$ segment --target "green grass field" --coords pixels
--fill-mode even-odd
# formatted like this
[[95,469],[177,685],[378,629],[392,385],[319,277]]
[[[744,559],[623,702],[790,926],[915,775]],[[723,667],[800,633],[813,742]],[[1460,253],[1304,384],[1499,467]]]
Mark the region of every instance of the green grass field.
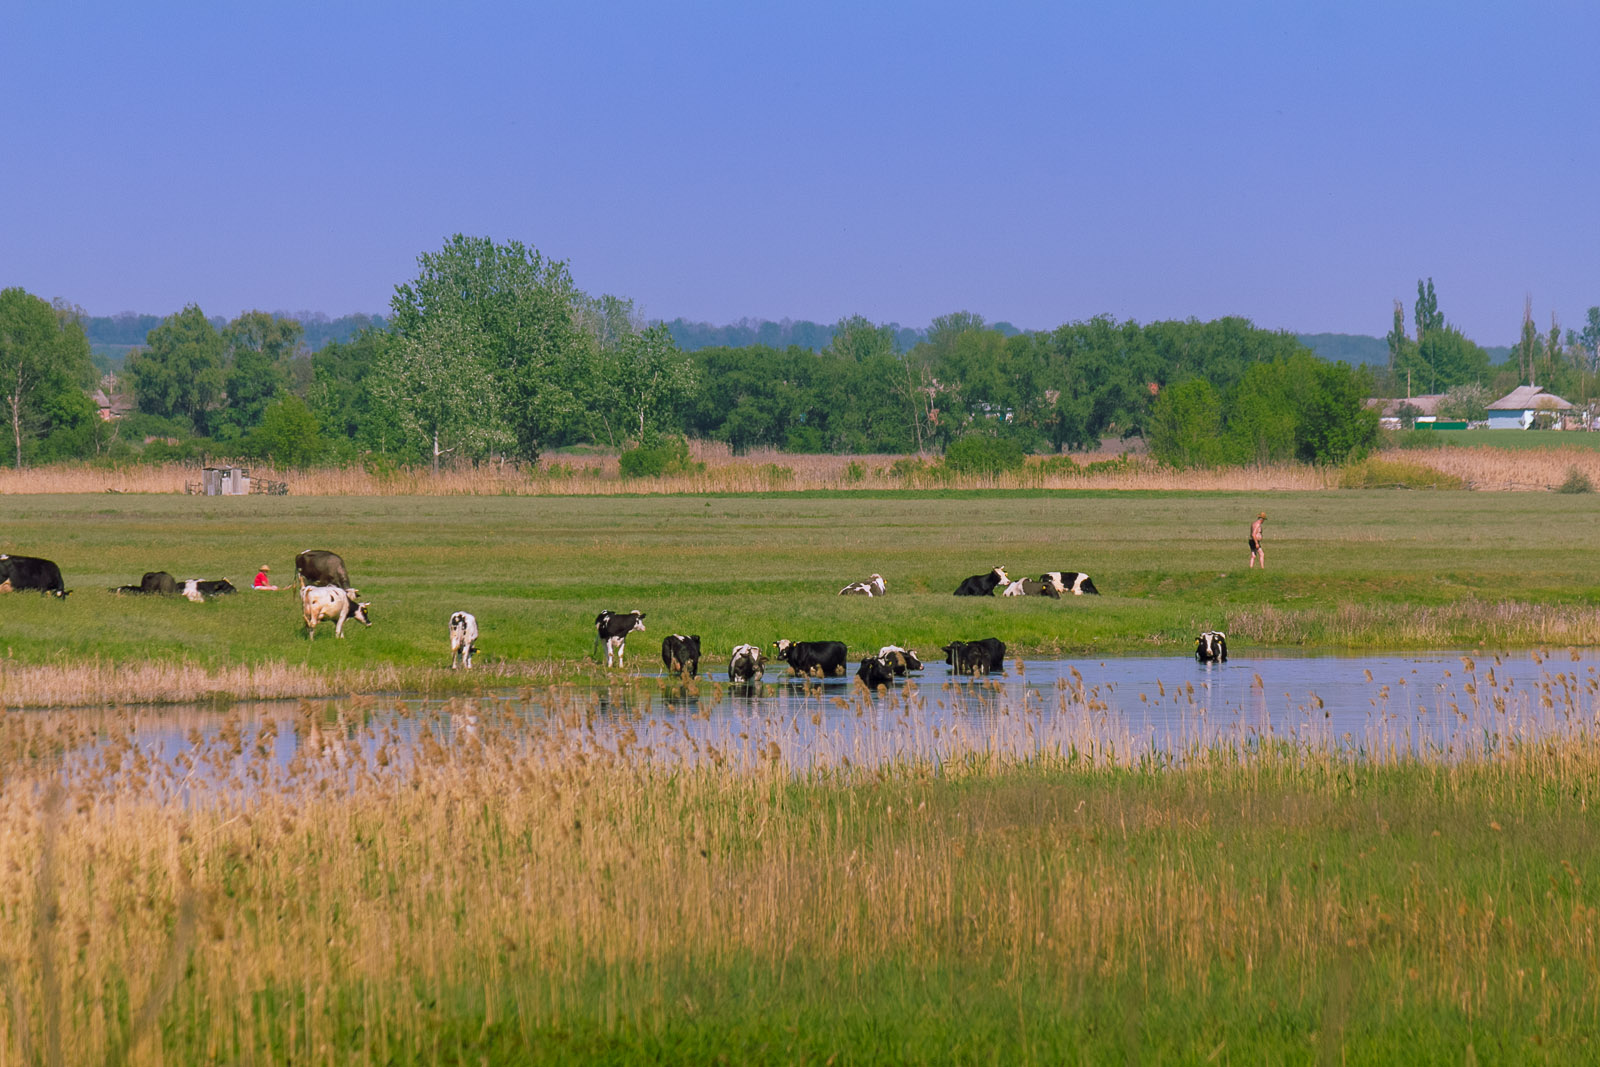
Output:
[[[552,498],[378,498],[6,497],[4,550],[56,559],[74,592],[65,602],[19,593],[0,598],[0,647],[14,663],[174,660],[206,665],[279,663],[334,670],[381,663],[422,670],[447,665],[446,621],[452,610],[469,610],[481,620],[483,662],[513,673],[535,665],[586,662],[599,609],[645,610],[649,630],[630,641],[629,665],[657,665],[661,634],[698,632],[713,664],[736,643],[826,638],[843,640],[855,651],[890,642],[928,650],[952,639],[994,635],[1026,653],[1186,652],[1199,628],[1227,628],[1238,647],[1391,648],[1589,644],[1600,641],[1597,498],[1583,495],[1366,492],[1288,494],[1007,492]],[[210,603],[114,596],[106,590],[159,568],[183,577],[228,577],[244,588],[261,562],[289,583],[294,553],[312,546],[341,552],[375,623],[307,641],[293,592],[239,594]],[[955,598],[957,582],[996,563],[1021,576],[1052,570],[1086,570],[1105,595],[1075,598]],[[1247,570],[1246,528],[1257,510],[1267,510],[1267,572]],[[886,576],[887,598],[839,598],[838,587],[876,571]]]
[[1547,430],[1502,430],[1475,429],[1471,430],[1418,430],[1405,436],[1407,447],[1424,447],[1430,444],[1436,447],[1488,447],[1516,450],[1581,449],[1600,450],[1600,433]]

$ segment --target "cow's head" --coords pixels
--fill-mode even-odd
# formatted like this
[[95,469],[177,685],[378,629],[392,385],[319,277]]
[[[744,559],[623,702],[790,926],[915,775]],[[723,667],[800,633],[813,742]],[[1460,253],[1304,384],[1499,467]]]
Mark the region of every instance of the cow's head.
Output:
[[772,644],[779,658],[785,658],[788,652],[793,646],[793,642],[787,639],[779,639]]
[[1011,581],[1002,566],[995,566],[991,573],[995,576],[999,583],[1007,584]]
[[351,607],[349,617],[369,627],[372,623],[369,616],[370,602],[357,602],[354,596],[355,590],[349,590]]

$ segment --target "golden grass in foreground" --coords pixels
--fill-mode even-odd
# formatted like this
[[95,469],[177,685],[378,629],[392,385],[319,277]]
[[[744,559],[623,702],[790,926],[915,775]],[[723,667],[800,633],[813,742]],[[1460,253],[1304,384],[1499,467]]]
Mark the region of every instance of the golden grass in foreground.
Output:
[[[1600,792],[1592,690],[1567,698],[1566,725],[1542,744],[1486,746],[1471,757],[1423,759],[1256,742],[1187,751],[1183,767],[1141,773],[1139,752],[1113,753],[1090,715],[1066,724],[1053,751],[1022,760],[994,740],[1047,727],[1043,715],[1005,707],[955,738],[909,723],[943,755],[793,776],[781,721],[696,740],[689,720],[670,720],[675,756],[645,746],[638,721],[601,716],[596,703],[553,692],[538,708],[459,703],[415,732],[367,716],[370,701],[254,726],[231,717],[184,755],[156,760],[124,716],[103,725],[104,747],[57,791],[54,751],[82,739],[84,724],[65,716],[0,716],[3,987],[0,1052],[8,1061],[171,1063],[535,1062],[574,1044],[572,1059],[624,1042],[698,1062],[723,1050],[692,1043],[806,1014],[808,1056],[930,1023],[919,1002],[964,1004],[963,1025],[994,1034],[991,1056],[1121,1053],[1129,1039],[1189,1060],[1223,1044],[1243,1059],[1302,1058],[1319,1046],[1400,1058],[1462,1048],[1477,1026],[1572,1055],[1600,1021],[1599,855],[1590,809]],[[1128,1038],[1103,1015],[1110,1004],[1136,997],[1155,1032]],[[947,1045],[868,1046],[851,1058],[937,1057]],[[864,1005],[882,1005],[876,1023],[829,1028]],[[294,735],[294,758],[276,759],[281,731]]]

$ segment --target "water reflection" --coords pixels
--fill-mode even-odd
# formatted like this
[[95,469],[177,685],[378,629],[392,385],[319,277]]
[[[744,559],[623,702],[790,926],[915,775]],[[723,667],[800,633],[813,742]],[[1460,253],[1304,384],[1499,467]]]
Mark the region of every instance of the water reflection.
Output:
[[1215,746],[1325,745],[1372,757],[1479,752],[1510,742],[1591,730],[1597,723],[1600,659],[1593,650],[1487,655],[1444,653],[1350,657],[1240,656],[1223,665],[1171,657],[1010,661],[1004,674],[964,679],[933,663],[887,690],[868,694],[850,677],[818,681],[769,674],[765,683],[732,685],[711,676],[692,681],[650,675],[619,677],[613,684],[505,690],[479,698],[439,700],[390,693],[339,700],[235,705],[225,713],[203,708],[120,711],[67,755],[69,768],[187,795],[194,788],[262,789],[293,777],[401,773],[415,762],[494,743],[519,747],[526,759],[637,758],[685,763],[734,761],[755,765],[777,761],[795,770],[872,766],[908,759],[946,761],[1045,753],[1094,763],[1173,762]]

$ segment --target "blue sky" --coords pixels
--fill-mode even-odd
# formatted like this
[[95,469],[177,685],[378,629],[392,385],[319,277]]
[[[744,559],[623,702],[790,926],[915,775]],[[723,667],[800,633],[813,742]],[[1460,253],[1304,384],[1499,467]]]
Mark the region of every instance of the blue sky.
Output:
[[50,4],[21,0],[8,11],[0,51],[0,280],[95,313],[266,310],[381,311],[424,253],[455,231],[523,241],[569,264],[582,289],[630,296],[650,318],[867,318],[916,326],[956,309],[1039,329],[1101,313],[1143,321],[1236,314],[1270,328],[1384,334],[1397,297],[1410,309],[1418,277],[1433,277],[1445,316],[1483,344],[1510,343],[1531,295],[1537,322],[1575,326],[1600,297],[1600,12],[1581,4],[646,4]]

